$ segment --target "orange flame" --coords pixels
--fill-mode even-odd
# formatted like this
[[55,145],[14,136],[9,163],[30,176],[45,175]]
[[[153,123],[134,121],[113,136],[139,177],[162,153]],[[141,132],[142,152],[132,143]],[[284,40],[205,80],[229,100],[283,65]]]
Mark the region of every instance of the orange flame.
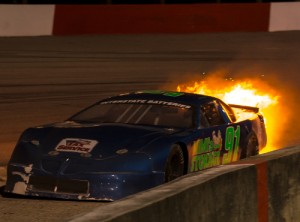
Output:
[[[276,129],[274,121],[268,121],[276,118],[270,107],[275,106],[278,102],[279,97],[272,94],[272,91],[267,89],[269,88],[264,85],[256,82],[244,81],[237,82],[232,79],[229,80],[220,82],[220,80],[212,81],[206,81],[194,82],[191,84],[183,84],[177,86],[177,91],[181,92],[185,92],[208,95],[216,97],[220,99],[229,104],[245,105],[248,106],[258,107],[260,111],[263,115],[265,119],[268,139],[268,143],[267,147],[263,149],[260,153],[268,152],[275,149],[273,139],[275,136]],[[235,109],[237,117],[239,120],[247,118],[252,118],[253,114],[247,113],[239,112]],[[255,87],[253,86],[255,83]]]

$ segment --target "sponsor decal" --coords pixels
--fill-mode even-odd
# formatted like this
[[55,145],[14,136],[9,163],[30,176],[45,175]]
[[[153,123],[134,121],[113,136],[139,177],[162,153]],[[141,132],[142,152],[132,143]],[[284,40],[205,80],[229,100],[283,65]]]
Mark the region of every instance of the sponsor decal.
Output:
[[142,90],[144,91],[139,91],[135,93],[138,94],[142,93],[155,94],[160,94],[165,96],[176,97],[183,95],[185,94],[182,92],[171,92],[173,91],[168,92],[160,90]]
[[238,160],[239,149],[240,133],[240,126],[238,125],[236,129],[236,131],[233,126],[227,127],[226,129],[225,148],[224,146],[226,152],[228,153],[224,153],[222,160],[222,164],[225,164]]
[[55,148],[56,151],[67,152],[87,153],[91,152],[93,148],[97,145],[98,141],[94,140],[83,139],[77,138],[66,138],[62,140]]
[[221,156],[222,145],[223,141],[222,135],[220,130],[212,132],[212,136],[201,139],[196,140],[192,145],[192,157],[190,169],[190,172],[194,172],[215,166],[232,162],[238,159],[239,146],[240,134],[240,126],[237,126],[235,130],[233,126],[226,127],[225,140],[224,147],[225,153]]
[[133,103],[142,104],[146,104],[147,100],[137,100],[134,99],[130,100],[114,100],[101,102],[101,104],[120,104]]
[[157,104],[161,105],[174,106],[176,107],[188,109],[192,107],[188,105],[187,105],[174,102],[170,102],[157,100],[148,100],[147,103],[150,104]]
[[211,137],[207,137],[203,139],[196,140],[193,144],[193,151],[194,155],[193,155],[191,163],[192,163],[190,171],[192,172],[201,170],[221,164],[220,163],[220,157],[222,146],[222,137],[221,132],[220,130],[216,131],[213,131]]
[[105,101],[100,103],[103,104],[126,104],[128,103],[133,104],[131,103],[138,104],[148,104],[161,105],[172,106],[182,108],[188,109],[192,106],[179,103],[166,101],[158,100],[113,100],[111,101]]

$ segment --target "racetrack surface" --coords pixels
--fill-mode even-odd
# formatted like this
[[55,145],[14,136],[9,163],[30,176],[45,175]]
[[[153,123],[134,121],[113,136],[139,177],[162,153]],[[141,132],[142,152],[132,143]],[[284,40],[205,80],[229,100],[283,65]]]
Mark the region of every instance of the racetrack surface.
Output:
[[[204,73],[209,73],[218,70],[223,70],[227,76],[252,78],[264,76],[264,80],[280,91],[284,93],[283,104],[287,111],[293,111],[283,127],[278,144],[279,148],[299,144],[300,140],[298,136],[300,122],[297,114],[300,77],[300,32],[294,32],[262,33],[236,33],[185,35],[133,35],[57,37],[22,37],[0,38],[0,167],[0,185],[4,184],[4,168],[10,156],[14,146],[20,134],[25,128],[51,122],[61,121],[88,105],[93,103],[102,98],[120,93],[145,89],[161,89],[176,90],[176,85],[198,77]],[[9,198],[0,197],[0,219],[6,221],[28,221],[30,211],[30,221],[58,221],[65,220],[76,214],[84,212],[103,203],[88,202]]]

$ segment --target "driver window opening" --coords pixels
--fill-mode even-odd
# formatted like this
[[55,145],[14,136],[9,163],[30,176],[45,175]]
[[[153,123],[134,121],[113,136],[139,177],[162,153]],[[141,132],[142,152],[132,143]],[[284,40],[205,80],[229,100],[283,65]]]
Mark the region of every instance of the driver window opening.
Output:
[[[202,105],[201,106],[200,108],[202,113],[206,120],[209,124],[211,126],[221,125],[225,123],[225,122],[218,110],[217,104],[213,101]],[[205,125],[205,122],[204,123]]]

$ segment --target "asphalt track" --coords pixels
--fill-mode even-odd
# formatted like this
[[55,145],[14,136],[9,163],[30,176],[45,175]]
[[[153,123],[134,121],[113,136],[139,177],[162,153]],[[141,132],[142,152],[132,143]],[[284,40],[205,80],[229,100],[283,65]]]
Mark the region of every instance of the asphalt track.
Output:
[[[279,124],[281,119],[287,116],[277,142],[278,147],[285,147],[299,144],[300,140],[298,134],[300,127],[300,123],[298,115],[298,101],[300,77],[300,31],[293,32],[263,33],[232,33],[188,35],[133,35],[58,37],[22,37],[0,38],[0,167],[0,185],[4,184],[5,167],[15,144],[21,132],[28,127],[50,122],[57,122],[65,119],[82,108],[102,98],[120,93],[145,89],[176,89],[176,85],[192,79],[196,79],[205,73],[223,72],[225,76],[230,76],[236,78],[261,78],[273,86],[282,95],[281,104],[285,109],[278,118]],[[90,202],[62,201],[0,197],[0,218],[4,221],[60,221],[65,220],[77,214],[85,212],[104,203]]]

